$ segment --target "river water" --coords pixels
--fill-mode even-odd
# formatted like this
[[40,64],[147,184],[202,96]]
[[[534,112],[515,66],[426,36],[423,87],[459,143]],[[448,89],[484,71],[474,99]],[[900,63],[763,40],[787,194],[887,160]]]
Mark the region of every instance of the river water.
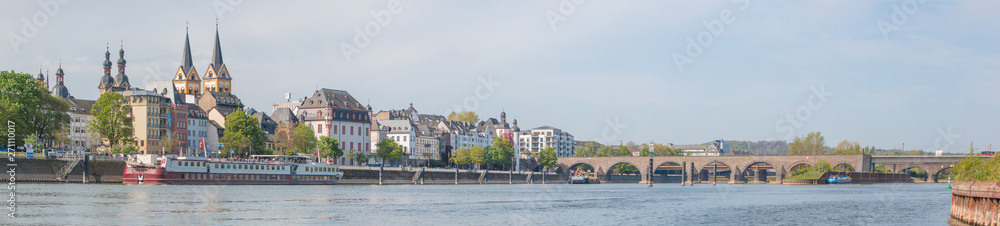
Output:
[[770,185],[766,184],[681,186],[677,184],[655,184],[652,188],[638,184],[569,185],[565,184],[503,185],[398,185],[384,186],[350,185],[319,186],[211,185],[133,185],[99,184],[25,183],[17,186],[17,218],[0,220],[0,224],[166,224],[170,225],[195,224],[271,224],[282,222],[298,224],[395,225],[510,225],[692,225],[941,225],[949,223],[950,193],[945,184],[807,185]]

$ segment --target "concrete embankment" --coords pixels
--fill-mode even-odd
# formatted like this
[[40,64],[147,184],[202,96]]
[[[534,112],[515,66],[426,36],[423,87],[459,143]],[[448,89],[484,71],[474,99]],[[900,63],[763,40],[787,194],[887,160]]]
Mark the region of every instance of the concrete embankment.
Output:
[[[6,166],[12,163],[6,158],[2,158],[0,165],[5,165],[4,172],[13,167],[16,181],[23,182],[82,182],[84,177],[84,164],[82,159],[58,159],[16,158],[12,166]],[[383,170],[383,184],[456,184],[456,173],[454,169],[431,169],[388,167]],[[505,184],[512,183],[519,184],[542,183],[542,175],[538,172],[514,172],[512,176],[509,171],[489,171],[488,175],[483,175],[484,170],[473,171],[465,170],[458,170],[458,184]],[[124,170],[126,165],[124,160],[90,159],[87,163],[88,172],[87,177],[88,183],[121,183]],[[362,167],[342,166],[344,176],[340,182],[344,184],[379,184],[379,167]],[[553,173],[545,175],[546,183],[566,183],[566,177]],[[0,179],[5,182],[10,180],[8,175]]]
[[876,173],[856,172],[826,172],[817,179],[785,179],[781,182],[784,184],[827,184],[827,178],[843,175],[846,175],[851,178],[851,184],[860,184],[883,183],[913,183],[913,179],[907,174]]
[[[121,183],[123,174],[125,167],[125,161],[121,160],[116,160],[92,159],[84,163],[82,159],[59,159],[17,158],[12,162],[5,157],[0,160],[0,165],[5,166],[4,171],[6,172],[13,168],[15,180],[23,182],[82,182],[84,177],[85,165],[87,165],[87,181],[99,183]],[[0,180],[7,182],[11,179],[9,173]]]
[[[510,183],[519,184],[542,183],[543,178],[541,172],[515,172],[512,174],[508,171],[490,171],[484,176],[485,170],[472,171],[468,170],[460,170],[456,173],[455,169],[429,169],[413,168],[387,167],[383,169],[382,184],[456,184],[456,175],[457,177],[457,184],[508,184]],[[346,184],[379,184],[379,167],[360,167],[344,166],[340,168],[344,172],[344,176],[339,183]],[[567,179],[561,175],[553,173],[545,174],[545,178],[546,183],[565,183]]]
[[978,225],[1000,225],[1000,183],[968,182],[956,182],[952,187],[951,217],[969,224]]

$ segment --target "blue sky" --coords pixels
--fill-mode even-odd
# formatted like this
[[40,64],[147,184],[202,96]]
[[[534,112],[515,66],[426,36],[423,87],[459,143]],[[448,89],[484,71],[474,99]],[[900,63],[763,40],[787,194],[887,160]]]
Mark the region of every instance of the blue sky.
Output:
[[[548,1],[400,1],[391,13],[387,1],[217,1],[154,2],[4,1],[0,29],[8,41],[0,47],[0,68],[36,74],[39,66],[53,73],[61,61],[72,96],[94,100],[106,41],[115,53],[123,38],[131,83],[142,87],[147,80],[170,79],[180,63],[186,22],[190,23],[191,44],[196,67],[203,75],[209,61],[217,16],[226,63],[234,79],[234,91],[250,107],[270,111],[270,104],[282,102],[287,91],[295,98],[309,95],[317,87],[342,89],[378,110],[406,108],[410,102],[422,113],[444,114],[456,108],[474,110],[482,117],[497,117],[502,109],[524,129],[547,125],[565,129],[579,140],[657,142],[681,144],[700,143],[716,139],[745,140],[789,139],[813,131],[822,131],[830,147],[845,139],[885,148],[897,148],[905,143],[907,149],[967,151],[970,140],[983,150],[991,143],[1000,145],[994,114],[1000,107],[994,90],[1000,83],[1000,34],[999,1],[924,2],[882,1]],[[357,31],[379,22],[374,16],[383,11],[393,16],[348,60],[341,46],[356,44]],[[689,41],[702,37],[698,56],[688,56]],[[674,59],[678,53],[691,59],[681,69]],[[25,33],[25,20],[38,31]],[[723,27],[705,27],[725,19]],[[895,29],[885,33],[879,23]]]

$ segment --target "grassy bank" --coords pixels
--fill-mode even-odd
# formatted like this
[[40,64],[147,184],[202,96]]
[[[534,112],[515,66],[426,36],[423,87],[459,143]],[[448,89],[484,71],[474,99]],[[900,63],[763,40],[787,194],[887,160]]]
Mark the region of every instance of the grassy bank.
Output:
[[985,182],[1000,183],[1000,158],[994,157],[984,160],[979,156],[972,152],[968,156],[962,159],[954,168],[955,178],[958,181],[972,181]]
[[812,171],[808,171],[791,177],[785,178],[788,179],[818,179],[826,172]]

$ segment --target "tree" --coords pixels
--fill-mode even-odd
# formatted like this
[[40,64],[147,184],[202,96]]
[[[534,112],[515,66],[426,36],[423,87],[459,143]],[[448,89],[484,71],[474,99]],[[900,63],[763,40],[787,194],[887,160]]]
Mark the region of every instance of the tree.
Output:
[[[224,141],[226,136],[235,136],[238,134],[246,138],[249,151],[248,153],[253,152],[250,154],[267,154],[265,144],[266,134],[260,126],[256,118],[245,113],[242,108],[240,108],[226,116],[225,123],[225,129],[223,137],[219,139]],[[238,140],[240,139],[230,139],[230,141]]]
[[600,146],[602,147],[598,148],[598,152],[593,156],[597,157],[603,157],[612,156],[615,154],[615,150],[611,147],[606,145],[607,146]]
[[493,145],[487,148],[487,163],[494,166],[502,167],[513,166],[513,159],[515,155],[513,146],[507,139],[499,137],[495,137],[493,140]]
[[471,160],[470,151],[467,147],[462,147],[452,152],[452,156],[450,159],[451,162],[457,165],[462,165],[471,164]]
[[865,154],[862,150],[860,145],[855,141],[843,140],[845,141],[840,142],[835,149],[835,151],[830,154],[837,155],[854,155]]
[[368,156],[360,152],[354,151],[355,150],[351,150],[347,152],[346,153],[346,157],[349,159],[356,161],[360,163],[366,163],[368,160]]
[[619,145],[615,150],[615,151],[613,156],[632,156],[631,151],[624,145]]
[[649,147],[643,147],[640,152],[640,156],[650,156],[651,154],[651,153],[648,148]]
[[344,155],[344,153],[339,146],[339,141],[335,138],[323,136],[319,140],[318,145],[320,156],[325,158],[329,157],[338,158]]
[[69,105],[59,97],[49,95],[49,91],[45,91],[43,95],[39,98],[35,108],[30,111],[27,118],[30,125],[28,127],[30,132],[37,135],[42,139],[46,141],[52,140],[61,135],[68,135],[68,129],[66,134],[57,134],[66,127],[69,127],[70,117],[67,113],[69,110]]
[[238,155],[243,156],[250,152],[250,148],[252,147],[250,139],[241,133],[234,132],[232,133],[226,133],[219,141],[224,144],[224,149],[219,151],[222,151],[224,155]]
[[398,144],[394,141],[390,139],[384,139],[376,144],[377,150],[375,156],[379,158],[384,165],[385,160],[392,160],[399,159],[402,155],[402,150]]
[[164,148],[165,148],[166,152],[171,153],[172,153],[173,149],[178,147],[180,143],[180,141],[175,139],[176,134],[169,134],[169,135],[159,141],[159,145]]
[[485,148],[481,146],[473,146],[470,150],[470,159],[469,163],[472,164],[479,166],[483,165],[487,163],[487,153]]
[[467,122],[471,124],[474,124],[479,122],[479,117],[475,112],[471,111],[456,112],[452,111],[448,116],[447,119],[453,121],[458,121]]
[[558,157],[557,157],[556,153],[552,147],[547,147],[539,152],[537,159],[538,165],[547,169],[551,169],[556,166]]
[[121,94],[114,92],[108,92],[101,95],[92,107],[91,113],[95,117],[87,123],[90,130],[99,134],[108,139],[111,146],[122,145],[128,143],[134,142],[133,128],[132,124],[126,121],[127,116],[129,115],[131,110],[128,106],[126,101]]
[[925,152],[921,150],[912,150],[908,152],[907,151],[907,155],[925,155]]
[[573,157],[592,157],[596,155],[598,151],[598,147],[596,143],[597,142],[588,142],[583,145],[577,146],[576,151],[576,152]]
[[795,137],[792,144],[789,147],[788,155],[816,155],[823,154],[826,148],[824,143],[825,141],[824,137],[822,136],[820,132],[811,132],[805,137]]
[[[42,84],[33,78],[30,74],[18,73],[11,71],[0,71],[0,120],[13,123],[20,131],[35,135],[43,141],[53,139],[62,128],[68,126],[70,118],[66,113],[70,107],[58,97],[51,96]],[[45,147],[40,140],[38,147]],[[17,145],[24,144],[22,139]]]
[[310,128],[303,123],[299,123],[296,127],[294,127],[290,135],[290,139],[288,139],[288,144],[286,144],[285,155],[294,155],[298,153],[312,153],[316,147],[317,143],[317,139]]

